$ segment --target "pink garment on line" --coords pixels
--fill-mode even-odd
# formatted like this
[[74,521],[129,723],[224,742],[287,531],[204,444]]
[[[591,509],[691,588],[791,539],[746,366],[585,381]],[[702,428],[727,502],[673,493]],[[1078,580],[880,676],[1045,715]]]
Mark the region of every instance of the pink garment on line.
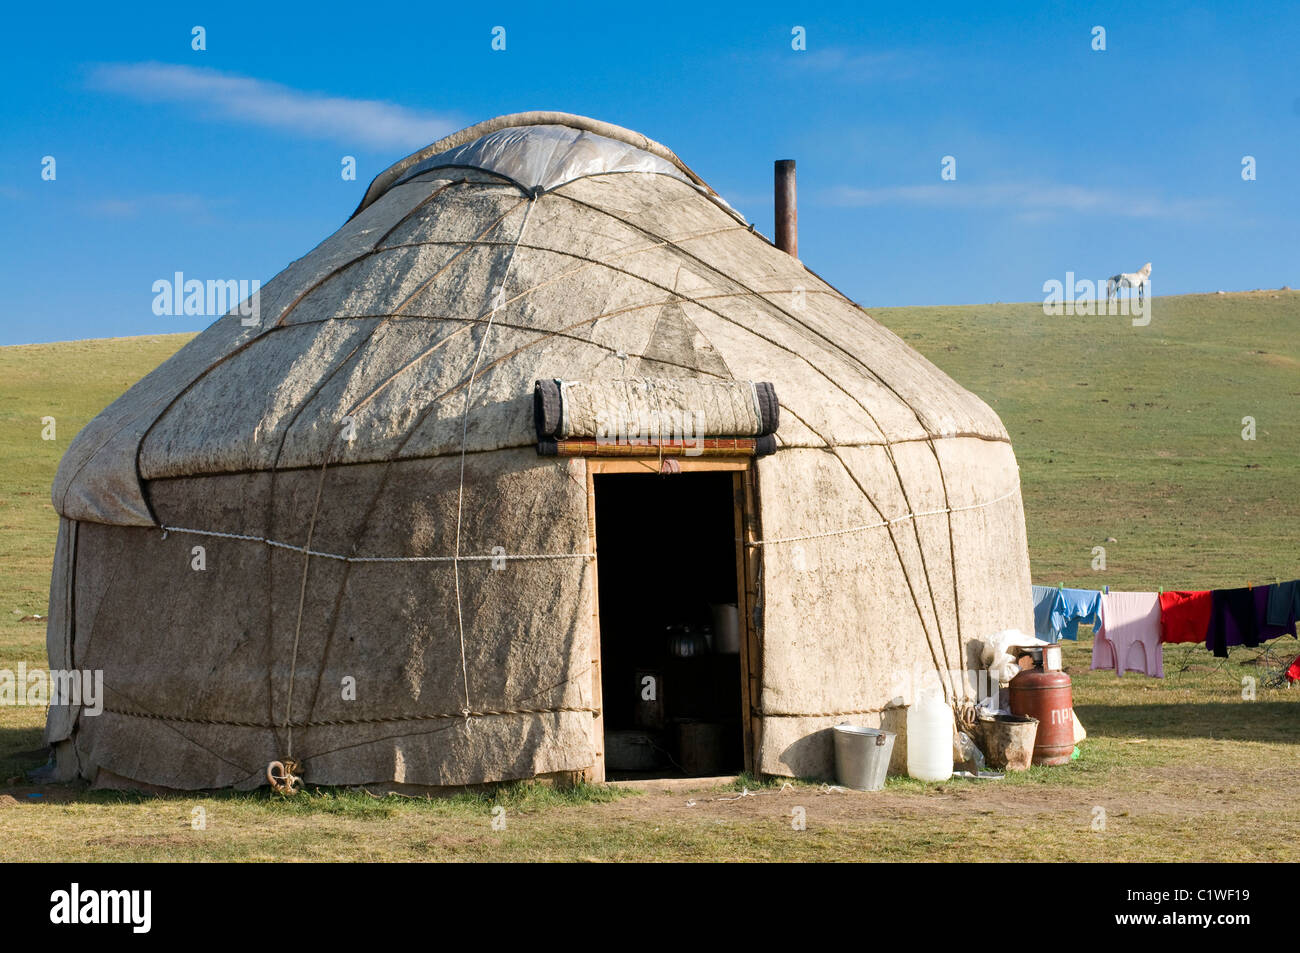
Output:
[[1158,594],[1147,592],[1112,592],[1102,594],[1098,625],[1094,633],[1092,669],[1113,669],[1119,677],[1126,671],[1139,672],[1152,677],[1163,678],[1163,656],[1160,643],[1160,603]]

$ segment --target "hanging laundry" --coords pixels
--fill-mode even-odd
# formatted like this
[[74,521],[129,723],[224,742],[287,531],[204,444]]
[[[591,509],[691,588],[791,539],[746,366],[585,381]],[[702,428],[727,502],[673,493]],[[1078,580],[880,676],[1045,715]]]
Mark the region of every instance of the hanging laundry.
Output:
[[1036,585],[1032,585],[1031,597],[1033,606],[1035,634],[1038,638],[1052,642],[1057,641],[1051,619],[1060,593],[1059,588]]
[[1152,677],[1163,678],[1163,657],[1160,641],[1160,600],[1155,592],[1102,593],[1099,620],[1095,633],[1091,669],[1112,669],[1121,677],[1124,671],[1140,672]]
[[1255,611],[1255,594],[1250,588],[1242,587],[1233,589],[1212,591],[1212,605],[1210,622],[1206,638],[1206,648],[1219,657],[1227,657],[1229,647],[1237,645],[1258,646],[1258,627]]
[[1050,621],[1055,636],[1050,641],[1056,641],[1061,638],[1077,640],[1079,624],[1091,625],[1095,628],[1099,621],[1102,593],[1094,590],[1064,588],[1059,591],[1060,598],[1051,612]]
[[1161,593],[1159,597],[1161,614],[1161,641],[1165,643],[1205,643],[1212,607],[1212,596],[1210,591],[1171,591]]
[[1297,635],[1296,618],[1293,614],[1279,623],[1275,624],[1269,621],[1269,608],[1272,601],[1272,592],[1274,585],[1254,587],[1253,594],[1257,638],[1259,642],[1264,642],[1282,635]]
[[1300,581],[1292,581],[1269,586],[1269,595],[1265,622],[1270,625],[1285,625],[1295,622],[1300,615]]

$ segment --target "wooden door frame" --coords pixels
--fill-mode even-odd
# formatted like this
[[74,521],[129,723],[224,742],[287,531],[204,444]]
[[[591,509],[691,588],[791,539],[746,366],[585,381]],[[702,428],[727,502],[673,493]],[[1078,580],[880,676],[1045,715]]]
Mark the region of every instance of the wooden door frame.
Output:
[[[761,724],[755,714],[761,686],[760,646],[753,611],[757,590],[758,552],[750,543],[758,539],[757,494],[752,457],[718,457],[702,458],[674,457],[682,473],[729,472],[733,475],[732,486],[735,536],[737,605],[740,622],[741,716],[744,770],[755,774],[757,746]],[[587,517],[592,570],[591,675],[593,765],[584,772],[585,780],[598,783],[606,779],[605,759],[598,572],[599,564],[596,541],[595,490],[594,476],[606,474],[660,474],[660,460],[656,457],[641,458],[586,458]]]

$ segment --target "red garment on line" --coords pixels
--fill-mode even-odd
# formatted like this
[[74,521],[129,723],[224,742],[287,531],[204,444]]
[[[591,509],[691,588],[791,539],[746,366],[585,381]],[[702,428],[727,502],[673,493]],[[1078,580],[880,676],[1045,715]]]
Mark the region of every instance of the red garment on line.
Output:
[[1212,600],[1210,591],[1169,591],[1160,594],[1161,624],[1161,643],[1202,643],[1206,641],[1212,606]]

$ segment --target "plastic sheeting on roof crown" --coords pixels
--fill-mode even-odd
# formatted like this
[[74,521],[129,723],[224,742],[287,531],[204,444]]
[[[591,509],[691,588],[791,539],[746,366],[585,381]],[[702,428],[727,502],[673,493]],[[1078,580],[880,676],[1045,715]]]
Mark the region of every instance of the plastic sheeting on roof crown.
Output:
[[616,172],[642,172],[668,175],[693,185],[690,179],[670,162],[634,146],[585,131],[558,125],[538,125],[502,129],[421,161],[398,180],[399,184],[438,168],[455,166],[476,168],[506,176],[526,189],[546,191],[584,176]]

